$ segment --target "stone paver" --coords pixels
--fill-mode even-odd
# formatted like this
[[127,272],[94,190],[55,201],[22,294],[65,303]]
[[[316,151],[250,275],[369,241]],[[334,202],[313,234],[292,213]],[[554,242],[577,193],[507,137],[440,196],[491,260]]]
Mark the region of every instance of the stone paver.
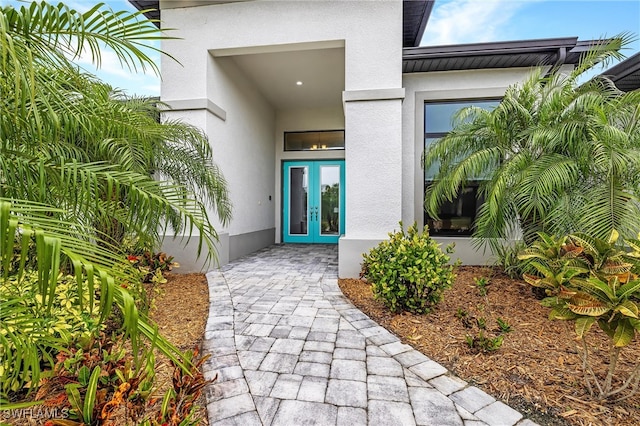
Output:
[[293,400],[283,400],[273,421],[272,426],[285,425],[301,425],[336,424],[337,418],[337,407],[327,404]]
[[383,376],[369,375],[367,379],[368,397],[370,399],[376,399],[390,401],[409,402],[409,396],[406,382],[403,378],[397,377]]
[[202,349],[212,357],[203,365],[205,379],[218,378],[205,389],[210,425],[328,425],[391,425],[458,425],[471,426],[536,425],[516,411],[477,388],[448,373],[445,368],[403,343],[356,308],[343,296],[337,285],[337,247],[328,245],[280,245],[267,248],[208,273],[210,308]]
[[306,401],[317,402],[324,402],[328,380],[326,378],[318,377],[308,376],[304,378],[299,390],[298,397],[297,399]]
[[367,388],[366,383],[358,381],[334,379],[330,379],[325,399],[327,403],[340,406],[363,407],[361,408],[367,407]]
[[413,404],[416,423],[419,425],[447,425],[454,426],[456,425],[463,426],[463,420],[458,414],[452,401],[437,390],[418,387],[411,387],[409,393]]
[[367,422],[367,414],[366,410],[360,408],[346,407],[338,407],[338,413],[337,426],[348,426],[365,425]]
[[501,402],[497,401],[476,412],[475,415],[481,420],[487,422],[491,422],[492,419],[502,419],[503,424],[507,426],[513,425],[523,418],[522,414]]

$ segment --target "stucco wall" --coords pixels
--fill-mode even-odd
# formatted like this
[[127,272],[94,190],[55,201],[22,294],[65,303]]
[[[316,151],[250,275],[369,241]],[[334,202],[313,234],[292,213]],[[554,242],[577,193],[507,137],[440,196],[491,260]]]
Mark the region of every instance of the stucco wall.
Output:
[[[209,216],[216,229],[222,236],[218,248],[220,265],[246,253],[233,247],[253,247],[243,242],[243,235],[252,235],[257,244],[252,248],[257,249],[274,242],[275,203],[274,198],[276,193],[275,182],[273,139],[275,118],[275,112],[238,68],[230,58],[210,58],[210,67],[215,69],[222,88],[216,97],[216,103],[224,112],[224,119],[206,110],[170,111],[164,115],[169,118],[180,119],[205,129],[214,153],[214,158],[226,179],[233,204],[233,220],[225,227],[220,223],[214,211],[209,208]],[[182,266],[181,271],[199,270],[202,266],[201,262],[193,260],[196,246],[194,240],[185,246],[167,239],[163,249],[173,254]],[[260,239],[254,235],[263,235]]]
[[[164,92],[178,94],[183,93],[175,88],[194,88],[189,77],[191,70],[183,71],[184,75],[175,81],[163,80],[162,100],[178,106],[178,110],[166,113],[169,118],[180,118],[205,130],[214,152],[214,157],[227,181],[233,207],[233,219],[225,228],[221,225],[215,213],[210,210],[210,219],[219,233],[223,234],[219,247],[219,263],[223,264],[244,253],[233,247],[252,247],[243,242],[243,235],[264,235],[260,238],[252,238],[257,242],[256,249],[274,242],[275,203],[274,198],[276,193],[275,180],[273,138],[275,122],[275,111],[236,65],[231,58],[214,58],[204,51],[202,56],[207,60],[206,67],[215,77],[210,80],[216,83],[215,96],[209,96],[209,84],[194,93],[195,98],[178,98],[179,103]],[[183,247],[168,242],[164,248],[176,254],[176,258],[183,266],[182,271],[198,270],[201,266],[200,262],[192,262],[195,248],[193,243]],[[205,99],[212,103],[223,113],[222,117],[206,110],[179,110],[195,103],[194,99]]]
[[[402,2],[398,0],[380,1],[251,1],[162,10],[163,27],[179,29],[171,34],[181,39],[164,41],[162,48],[176,58],[180,64],[166,58],[162,60],[162,100],[184,105],[198,99],[208,104],[212,113],[206,113],[200,121],[209,134],[219,162],[230,184],[234,206],[234,220],[228,228],[230,238],[276,227],[276,240],[280,235],[280,163],[284,158],[293,158],[291,154],[282,152],[282,131],[290,130],[316,130],[346,128],[346,177],[347,219],[345,239],[373,240],[390,231],[401,215],[401,172],[402,32]],[[300,50],[325,47],[344,48],[344,104],[325,110],[275,111],[234,65],[232,57],[238,55]],[[341,250],[339,263],[352,263]],[[328,158],[340,158],[340,153],[316,154]]]
[[275,111],[264,99],[252,84],[230,58],[210,58],[210,69],[215,70],[216,80],[220,86],[220,90],[216,92],[215,101],[223,107],[227,113],[224,121],[210,114],[208,116],[207,130],[217,159],[228,182],[233,203],[234,217],[228,228],[230,236],[252,232],[273,227],[274,221],[275,172],[273,168],[274,159],[273,138],[275,123]]
[[379,88],[399,87],[401,83],[402,5],[401,0],[389,1],[254,1],[162,10],[163,27],[178,29],[170,34],[182,39],[163,41],[163,48],[173,55],[185,68],[166,58],[162,62],[163,82],[162,99],[182,99],[202,97],[204,87],[209,86],[209,95],[213,96],[222,89],[221,84],[206,67],[207,58],[201,52],[209,50],[216,54],[231,54],[228,50],[246,53],[248,48],[256,48],[255,52],[278,51],[278,45],[282,49],[291,49],[287,45],[302,43],[345,41],[345,90],[364,90]]

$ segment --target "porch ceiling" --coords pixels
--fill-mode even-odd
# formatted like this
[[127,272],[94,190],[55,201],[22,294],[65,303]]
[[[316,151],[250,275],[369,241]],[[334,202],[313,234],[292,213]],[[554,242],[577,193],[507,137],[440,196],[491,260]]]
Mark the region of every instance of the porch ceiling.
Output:
[[[304,109],[334,107],[340,107],[345,83],[345,77],[344,48],[324,48],[309,50],[247,54],[238,54],[231,57],[244,74],[253,82],[258,90],[276,110]],[[302,86],[296,83],[302,81]]]

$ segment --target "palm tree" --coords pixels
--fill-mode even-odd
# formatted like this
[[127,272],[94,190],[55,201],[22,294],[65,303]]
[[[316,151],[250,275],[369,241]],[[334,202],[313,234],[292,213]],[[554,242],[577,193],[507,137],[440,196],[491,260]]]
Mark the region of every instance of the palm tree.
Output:
[[621,35],[599,42],[583,57],[575,69],[567,74],[556,68],[546,75],[540,70],[535,71],[524,83],[510,87],[499,105],[491,111],[470,107],[459,111],[455,118],[457,126],[452,132],[435,143],[424,154],[424,168],[441,163],[435,181],[426,191],[425,208],[429,215],[436,217],[438,209],[445,201],[454,199],[467,182],[482,176],[480,191],[486,200],[478,212],[473,235],[480,246],[488,244],[495,248],[519,229],[523,234],[525,242],[531,243],[538,231],[563,234],[580,231],[603,239],[613,228],[632,236],[640,227],[640,213],[638,199],[640,192],[640,91],[622,93],[605,77],[597,77],[580,86],[577,79],[597,63],[622,58],[619,49],[632,40],[627,34]]
[[[19,278],[30,265],[38,269],[38,284],[44,311],[63,264],[75,275],[79,286],[84,282],[99,282],[102,320],[109,314],[113,300],[125,316],[125,328],[135,345],[140,334],[154,338],[153,326],[136,308],[131,295],[118,284],[123,281],[134,282],[139,278],[117,246],[124,235],[139,239],[147,247],[157,246],[163,230],[170,227],[189,236],[195,229],[208,260],[215,260],[216,231],[207,216],[207,206],[214,210],[223,225],[230,219],[231,210],[225,181],[213,161],[213,155],[205,136],[199,129],[177,122],[157,123],[158,108],[151,100],[128,99],[93,76],[79,69],[73,62],[79,55],[90,53],[98,66],[103,45],[113,50],[123,65],[133,70],[150,68],[157,72],[157,67],[143,49],[145,42],[166,37],[139,12],[114,12],[99,4],[83,14],[62,4],[54,5],[42,2],[19,7],[5,6],[0,8],[0,271],[4,283],[13,275]],[[177,350],[160,338],[158,346],[176,361]],[[37,262],[31,262],[28,247],[36,245]],[[9,347],[3,339],[3,358]],[[13,259],[17,248],[18,260]]]

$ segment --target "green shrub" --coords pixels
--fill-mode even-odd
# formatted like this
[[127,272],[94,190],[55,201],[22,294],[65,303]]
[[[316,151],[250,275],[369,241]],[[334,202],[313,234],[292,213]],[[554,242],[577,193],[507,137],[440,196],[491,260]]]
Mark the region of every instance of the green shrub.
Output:
[[164,272],[172,271],[172,268],[179,267],[179,263],[175,262],[173,256],[169,256],[163,252],[155,253],[148,251],[144,251],[140,253],[128,255],[128,259],[134,267],[144,274],[141,282],[150,283],[150,282],[161,283],[165,283],[166,281],[163,276]]
[[410,227],[405,232],[400,221],[400,231],[389,235],[389,240],[383,241],[368,253],[363,255],[364,259],[361,275],[371,283],[375,298],[382,301],[392,312],[407,311],[418,313],[424,313],[429,312],[431,307],[441,300],[443,291],[451,286],[455,277],[453,266],[448,264],[450,260],[449,254],[453,252],[453,246],[446,247],[446,254],[441,251],[438,244],[430,238],[426,228],[422,233],[418,232],[416,224]]

